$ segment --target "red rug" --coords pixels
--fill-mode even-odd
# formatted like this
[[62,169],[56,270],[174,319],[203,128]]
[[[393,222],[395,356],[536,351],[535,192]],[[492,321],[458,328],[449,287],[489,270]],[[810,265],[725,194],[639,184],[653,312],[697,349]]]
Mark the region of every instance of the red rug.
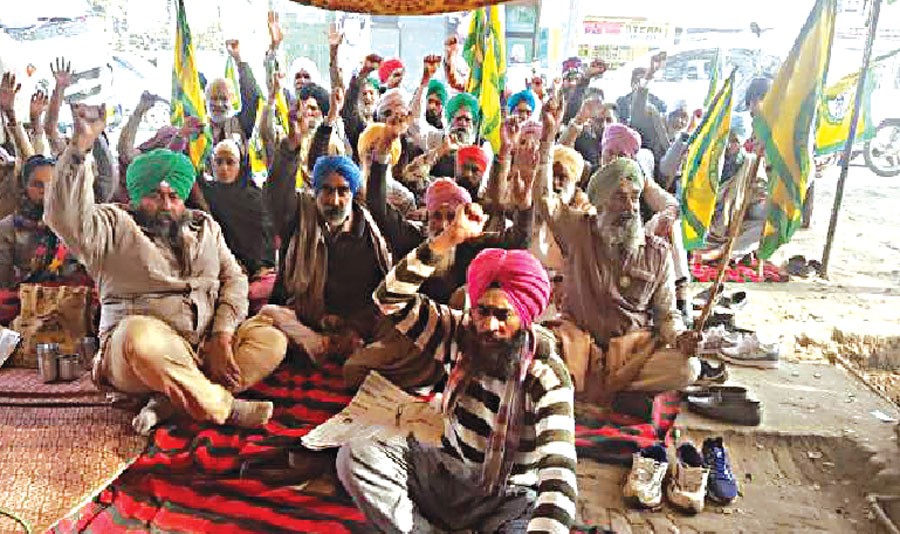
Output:
[[349,498],[340,493],[334,496],[313,495],[295,487],[275,485],[251,478],[239,478],[239,468],[245,460],[264,457],[276,448],[265,443],[274,438],[298,438],[342,409],[351,399],[344,389],[340,368],[333,367],[320,371],[305,369],[294,370],[285,365],[244,397],[271,399],[276,405],[274,418],[263,430],[251,431],[179,421],[157,428],[144,454],[120,477],[79,510],[55,525],[52,532],[229,532],[295,532],[331,534],[369,532],[363,516]]
[[[742,283],[781,282],[787,282],[789,277],[785,274],[775,265],[769,262],[764,263],[762,277],[758,271],[758,259],[748,263],[742,262],[726,268],[725,282]],[[710,262],[705,262],[693,259],[690,266],[692,278],[696,282],[711,282],[716,279],[720,265],[718,261]]]

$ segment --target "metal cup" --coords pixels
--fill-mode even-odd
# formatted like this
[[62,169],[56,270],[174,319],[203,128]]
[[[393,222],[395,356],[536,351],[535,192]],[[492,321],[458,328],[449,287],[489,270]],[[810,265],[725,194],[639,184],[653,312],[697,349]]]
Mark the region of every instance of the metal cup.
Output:
[[78,354],[69,354],[67,355],[62,355],[58,357],[58,368],[59,380],[66,381],[72,381],[78,379],[83,372],[79,359]]
[[93,361],[95,356],[99,349],[98,339],[94,337],[85,337],[80,340],[78,347],[78,355],[80,364],[84,370],[91,370],[93,366]]
[[59,346],[55,343],[43,343],[36,346],[38,369],[42,382],[47,383],[57,380],[59,375],[58,358]]

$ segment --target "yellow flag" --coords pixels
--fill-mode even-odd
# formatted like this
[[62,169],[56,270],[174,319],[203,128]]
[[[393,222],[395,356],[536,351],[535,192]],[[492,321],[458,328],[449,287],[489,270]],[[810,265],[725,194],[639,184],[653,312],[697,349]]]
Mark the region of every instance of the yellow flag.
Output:
[[184,0],[177,0],[175,55],[173,67],[173,76],[171,108],[171,125],[183,127],[186,117],[194,117],[202,123],[207,125],[203,131],[190,140],[189,153],[192,161],[198,170],[202,170],[205,166],[208,155],[212,149],[212,137],[209,129],[205,98],[200,84],[191,34],[184,8]]
[[481,112],[481,135],[489,141],[495,153],[500,151],[501,107],[501,95],[504,89],[506,74],[506,49],[504,33],[499,6],[478,9],[473,15],[469,33],[464,45],[463,54],[471,70],[467,91],[478,99]]
[[721,163],[731,126],[731,116],[735,73],[733,71],[720,90],[714,96],[702,121],[689,140],[682,179],[682,195],[681,204],[683,240],[686,250],[693,250],[703,246],[715,211],[721,172]]
[[782,65],[753,122],[755,136],[764,144],[766,160],[770,167],[768,189],[768,214],[758,255],[764,259],[769,258],[779,246],[789,241],[800,224],[811,164],[813,122],[818,101],[821,97],[829,63],[835,23],[836,0],[817,0],[788,57]]

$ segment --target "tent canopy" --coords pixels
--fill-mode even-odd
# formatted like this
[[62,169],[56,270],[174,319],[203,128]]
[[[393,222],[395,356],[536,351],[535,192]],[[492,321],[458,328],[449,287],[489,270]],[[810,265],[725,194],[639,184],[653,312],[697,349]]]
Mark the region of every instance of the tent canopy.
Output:
[[510,0],[292,0],[297,4],[316,7],[329,10],[364,13],[375,15],[424,15],[455,12],[471,10],[489,5],[494,5],[502,3]]

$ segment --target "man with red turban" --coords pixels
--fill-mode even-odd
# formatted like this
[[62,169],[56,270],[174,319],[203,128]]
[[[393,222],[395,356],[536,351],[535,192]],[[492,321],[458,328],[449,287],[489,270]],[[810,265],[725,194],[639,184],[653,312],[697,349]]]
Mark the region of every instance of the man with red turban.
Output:
[[399,58],[393,58],[385,61],[381,64],[378,70],[379,79],[385,90],[398,88],[402,83],[405,72],[405,66]]
[[341,447],[337,461],[338,476],[357,505],[380,532],[475,529],[486,532],[568,532],[574,523],[576,494],[573,389],[568,370],[557,353],[555,340],[546,330],[532,323],[547,307],[551,287],[541,263],[526,251],[484,250],[470,263],[467,280],[472,309],[466,313],[432,301],[417,291],[448,253],[482,234],[486,216],[476,204],[459,206],[453,222],[438,236],[418,247],[397,265],[375,292],[375,301],[401,334],[423,349],[422,357],[441,361],[450,371],[442,399],[444,426],[441,447],[424,446],[414,441],[357,439]]

